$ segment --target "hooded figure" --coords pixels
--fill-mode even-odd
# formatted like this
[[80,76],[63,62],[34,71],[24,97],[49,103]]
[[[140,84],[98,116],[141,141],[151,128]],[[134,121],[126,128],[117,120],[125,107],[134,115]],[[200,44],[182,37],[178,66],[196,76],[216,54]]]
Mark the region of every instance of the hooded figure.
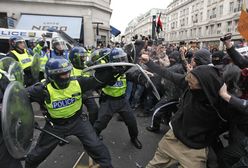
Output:
[[177,161],[183,167],[197,167],[201,168],[206,167],[208,147],[216,137],[218,125],[222,118],[219,107],[221,100],[218,93],[219,90],[223,84],[220,74],[217,68],[207,65],[203,65],[197,67],[188,73],[185,80],[188,82],[188,87],[183,95],[179,105],[178,110],[175,114],[170,123],[170,130],[165,135],[159,143],[158,148],[153,159],[148,164],[146,168],[164,167],[168,167]]
[[[216,132],[218,123],[220,119],[219,104],[221,99],[218,94],[219,90],[223,84],[221,77],[217,69],[214,67],[205,65],[194,68],[190,73],[196,78],[199,83],[199,89],[190,88],[186,90],[184,94],[178,110],[175,116],[172,120],[172,125],[175,136],[180,140],[187,146],[196,149],[207,147],[212,141]],[[185,77],[190,86],[191,81]]]

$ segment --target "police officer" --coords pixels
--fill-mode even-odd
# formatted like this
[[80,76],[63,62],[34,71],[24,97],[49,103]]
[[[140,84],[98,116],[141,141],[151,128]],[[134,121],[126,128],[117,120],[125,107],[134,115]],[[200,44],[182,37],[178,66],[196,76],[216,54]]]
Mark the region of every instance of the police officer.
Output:
[[[5,144],[3,137],[2,131],[1,114],[0,116],[0,152],[0,162],[1,168],[22,168],[22,166],[20,160],[18,160],[12,157],[9,153]],[[0,71],[0,103],[2,103],[3,98],[5,89],[6,89],[9,83],[9,79]]]
[[27,52],[25,40],[22,37],[18,36],[12,36],[9,40],[10,50],[8,54],[7,53],[7,57],[11,57],[15,59],[16,61],[20,62],[22,68],[24,72],[24,81],[26,86],[30,86],[34,82],[32,77],[31,70],[32,60],[32,56]]
[[[72,75],[73,76],[81,76],[88,77],[92,76],[87,72],[83,72],[82,70],[87,66],[85,65],[88,55],[87,57],[87,52],[83,47],[77,46],[71,49],[69,56],[69,59],[73,66]],[[93,125],[97,118],[98,114],[98,106],[94,98],[88,98],[94,96],[92,89],[88,91],[84,92],[83,101],[84,104],[87,108],[88,113],[89,111],[89,120],[92,125]]]
[[[119,113],[128,128],[130,137],[132,142],[136,148],[140,149],[142,148],[142,144],[141,143],[138,139],[138,132],[137,123],[132,110],[129,103],[125,98],[125,93],[127,85],[126,84],[126,78],[125,74],[120,76],[115,76],[117,77],[117,81],[112,83],[111,85],[107,85],[106,87],[102,89],[102,92],[98,118],[94,125],[94,127],[98,135],[100,134],[102,130],[106,128],[107,125],[113,116],[114,113]],[[115,48],[110,52],[109,56],[109,60],[112,62],[127,62],[127,54],[120,48]],[[122,71],[122,67],[118,70]]]
[[31,55],[35,54],[33,53],[33,49],[36,45],[36,41],[33,37],[32,39],[28,40],[27,47],[28,45],[28,53]]
[[103,49],[98,49],[93,52],[90,57],[87,57],[87,60],[86,65],[89,66],[100,64],[106,64],[104,63],[109,62],[108,60],[108,56],[111,50],[110,48],[101,48]]
[[[108,70],[104,72],[97,72],[90,78],[79,77],[71,79],[70,77],[70,73],[72,69],[72,65],[65,59],[61,57],[57,57],[55,58],[50,58],[46,64],[45,71],[47,78],[47,82],[44,84],[40,83],[27,88],[27,92],[29,93],[31,102],[35,101],[44,106],[47,110],[47,116],[50,122],[46,122],[44,129],[49,131],[61,137],[66,137],[71,135],[75,135],[79,138],[88,154],[92,157],[95,162],[99,164],[103,168],[112,168],[111,161],[109,152],[105,145],[99,139],[89,121],[81,116],[82,106],[82,96],[85,91],[103,86],[106,81],[112,80],[113,76],[112,70]],[[35,168],[53,151],[60,141],[46,133],[41,133],[37,143],[33,150],[27,155],[25,168]]]
[[68,60],[69,58],[69,53],[68,48],[65,42],[62,38],[58,37],[54,37],[52,40],[52,49],[54,50],[51,50],[50,55],[51,58],[58,56],[61,56]]
[[48,60],[50,56],[50,52],[47,45],[45,36],[43,34],[42,37],[41,37],[36,40],[36,44],[37,44],[33,49],[34,57],[38,57],[40,63],[39,65],[40,67],[39,80],[40,82],[43,78],[44,80],[45,65]]

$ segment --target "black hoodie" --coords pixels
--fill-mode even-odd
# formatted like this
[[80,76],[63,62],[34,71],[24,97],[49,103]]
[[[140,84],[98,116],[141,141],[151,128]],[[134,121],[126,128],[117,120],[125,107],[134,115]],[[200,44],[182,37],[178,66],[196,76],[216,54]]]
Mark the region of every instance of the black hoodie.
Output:
[[200,149],[208,146],[212,142],[216,135],[218,126],[220,120],[219,107],[221,100],[218,94],[219,90],[223,84],[222,80],[217,69],[212,66],[202,65],[192,70],[191,73],[196,76],[200,83],[202,89],[197,90],[193,90],[187,89],[184,94],[181,101],[178,111],[173,118],[171,124],[175,135],[182,143],[191,148]]

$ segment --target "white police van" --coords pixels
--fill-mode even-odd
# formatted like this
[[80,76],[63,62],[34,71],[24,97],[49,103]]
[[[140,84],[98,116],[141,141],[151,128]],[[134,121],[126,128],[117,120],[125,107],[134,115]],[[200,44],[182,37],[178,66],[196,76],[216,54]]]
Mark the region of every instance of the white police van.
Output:
[[9,50],[9,40],[11,36],[16,35],[23,37],[26,42],[31,39],[35,39],[35,40],[43,36],[41,35],[44,34],[45,34],[47,43],[50,49],[51,49],[51,45],[52,38],[56,37],[60,37],[65,41],[66,45],[68,48],[69,49],[73,47],[73,43],[68,41],[67,39],[63,37],[64,36],[57,32],[40,31],[30,30],[26,30],[12,29],[0,28],[0,53],[7,53]]

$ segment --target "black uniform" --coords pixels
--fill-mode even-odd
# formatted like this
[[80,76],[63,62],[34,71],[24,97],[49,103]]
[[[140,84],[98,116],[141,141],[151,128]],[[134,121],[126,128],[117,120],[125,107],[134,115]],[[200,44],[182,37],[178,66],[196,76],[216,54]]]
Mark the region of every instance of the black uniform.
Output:
[[[49,120],[54,124],[54,128],[47,122],[45,125],[44,129],[49,131],[61,137],[66,137],[71,135],[75,135],[79,138],[88,154],[92,157],[94,161],[98,163],[102,168],[112,168],[110,154],[107,148],[97,136],[94,130],[89,121],[81,117],[81,113],[82,107],[72,117],[65,119],[60,118],[56,120],[48,115]],[[34,168],[38,166],[55,148],[58,144],[59,140],[51,136],[44,133],[41,133],[36,146],[27,156],[26,163],[26,168]],[[46,92],[46,89],[43,84],[39,84],[26,88],[30,96],[31,101],[35,101],[43,105],[46,99],[48,99],[48,92]],[[79,77],[77,80],[82,90],[82,93],[88,90],[96,88],[102,86],[93,78],[88,78]],[[109,80],[109,78],[102,75],[102,79]],[[55,86],[51,85],[55,88]]]

